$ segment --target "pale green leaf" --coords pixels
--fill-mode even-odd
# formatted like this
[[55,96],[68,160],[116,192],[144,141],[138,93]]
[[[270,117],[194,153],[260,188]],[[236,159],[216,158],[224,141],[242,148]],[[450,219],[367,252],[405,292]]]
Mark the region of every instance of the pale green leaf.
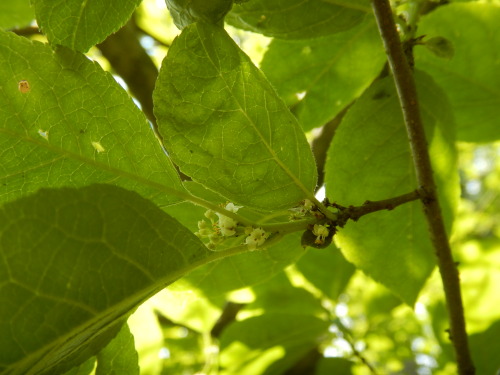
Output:
[[30,0],[6,0],[0,2],[0,27],[5,29],[10,28],[26,26],[35,18],[34,13],[30,5]]
[[437,57],[426,48],[419,47],[415,48],[415,58],[416,66],[431,74],[436,81],[446,92],[450,100],[454,112],[457,125],[457,136],[460,140],[476,142],[486,142],[500,139],[499,123],[500,113],[500,61],[497,47],[500,43],[500,6],[493,4],[476,3],[451,4],[441,7],[422,18],[418,31],[428,37],[444,37],[454,46],[454,57],[448,60]]
[[[343,205],[361,205],[367,200],[386,199],[415,190],[417,186],[408,140],[394,84],[390,77],[375,83],[354,105],[337,131],[330,149],[326,170],[326,189],[329,198]],[[421,288],[434,267],[434,256],[420,202],[412,202],[390,211],[380,211],[363,217],[357,222],[349,222],[335,237],[345,257],[373,278],[386,286],[410,306],[414,303]],[[415,74],[435,175],[438,181],[441,200],[449,230],[454,205],[457,199],[459,186],[454,145],[454,130],[450,107],[443,92],[426,74]]]
[[126,23],[141,0],[112,0],[100,1],[78,0],[32,0],[38,23],[50,42],[55,45],[62,45],[81,52],[85,52],[94,45],[102,41],[109,35],[116,31]]
[[236,27],[259,33],[272,37],[286,39],[299,39],[319,37],[347,30],[360,22],[365,16],[370,8],[356,1],[352,5],[345,1],[337,2],[333,1],[307,0],[253,0],[239,4],[235,4],[226,18],[227,22]]
[[350,30],[322,38],[296,41],[273,40],[264,56],[261,66],[263,71],[301,123],[305,130],[309,130],[315,127],[323,126],[363,92],[379,74],[386,60],[376,25],[372,17],[368,19]]
[[207,24],[197,23],[186,27],[172,45],[162,66],[154,94],[155,114],[169,153],[182,172],[228,199],[238,204],[263,210],[294,207],[305,197],[311,197],[316,183],[316,170],[312,153],[299,124],[262,74],[232,40],[223,29]]
[[326,332],[330,323],[310,315],[300,315],[281,313],[271,313],[235,322],[226,328],[221,335],[221,362],[223,375],[236,374],[240,375],[279,374],[283,373],[310,350],[316,346],[319,340]]
[[219,257],[218,253],[211,252],[189,231],[154,205],[137,194],[111,185],[92,185],[86,188],[42,190],[36,194],[5,204],[0,210],[0,345],[0,372],[16,374],[32,373],[43,374],[61,373],[97,354],[118,332],[127,317],[140,303],[197,266]]
[[61,47],[55,53],[46,45],[28,40],[10,33],[0,32],[0,201],[11,200],[43,187],[80,186],[97,182],[117,184],[136,191],[164,205],[179,200],[172,196],[166,197],[163,189],[183,190],[177,173],[161,147],[144,115],[134,104],[129,96],[111,76],[81,54]]
[[134,337],[131,333],[127,324],[124,324],[115,338],[102,350],[101,350],[97,356],[97,362],[96,375],[139,375],[138,355],[135,349],[134,341]]

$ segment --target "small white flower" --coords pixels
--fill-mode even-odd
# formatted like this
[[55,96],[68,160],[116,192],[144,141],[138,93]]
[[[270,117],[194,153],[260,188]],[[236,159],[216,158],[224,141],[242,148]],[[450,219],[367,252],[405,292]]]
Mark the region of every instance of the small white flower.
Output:
[[327,227],[323,225],[315,224],[313,230],[313,234],[318,237],[316,237],[315,243],[319,245],[324,243],[327,236],[328,238],[329,232],[329,231]]
[[269,234],[265,232],[262,228],[256,228],[249,234],[245,241],[245,244],[249,246],[247,247],[251,250],[255,250],[255,249],[263,244],[269,236]]
[[[220,213],[216,213],[219,219],[218,224],[220,231],[223,236],[233,236],[236,232],[237,221],[224,215]],[[242,206],[237,206],[232,203],[228,203],[225,207],[226,210],[236,213]]]

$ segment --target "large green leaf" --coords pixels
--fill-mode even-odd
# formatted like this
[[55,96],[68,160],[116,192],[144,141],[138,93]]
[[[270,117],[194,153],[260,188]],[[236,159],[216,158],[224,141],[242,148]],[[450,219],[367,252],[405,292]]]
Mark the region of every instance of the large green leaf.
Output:
[[232,10],[226,17],[227,22],[237,27],[277,38],[288,39],[298,39],[319,37],[347,30],[359,23],[370,9],[366,1],[360,0],[350,2],[344,1],[300,0],[253,0],[234,5]]
[[114,183],[135,190],[164,204],[177,200],[174,196],[167,197],[163,192],[166,187],[183,190],[176,172],[153,133],[144,115],[134,104],[129,96],[115,81],[110,74],[103,71],[99,65],[88,60],[85,56],[62,47],[54,52],[46,45],[19,37],[12,33],[0,32],[0,138],[0,201],[11,200],[42,187],[81,186],[96,182]]
[[306,131],[323,125],[330,120],[366,89],[380,72],[386,59],[375,23],[372,18],[367,18],[364,22],[347,31],[322,38],[296,41],[273,40],[269,46],[261,65],[263,71],[298,118]]
[[16,0],[14,1],[4,1],[0,2],[0,28],[10,28],[28,25],[34,18],[34,13],[30,5],[30,0]]
[[223,368],[222,374],[256,375],[263,374],[269,375],[283,373],[300,358],[319,343],[320,339],[326,332],[330,323],[310,315],[300,315],[281,313],[272,313],[250,318],[233,323],[224,330],[221,336],[221,364]]
[[476,2],[470,3],[452,4],[441,7],[423,18],[419,27],[419,32],[429,37],[444,37],[452,42],[455,52],[454,57],[449,60],[438,57],[425,48],[419,47],[415,49],[416,66],[431,74],[436,81],[446,92],[451,102],[457,125],[457,136],[459,140],[478,142],[489,142],[500,138],[499,124],[500,112],[500,84],[498,48],[500,44],[500,7],[496,4],[484,4]]
[[94,45],[102,41],[109,35],[116,31],[126,23],[141,0],[113,0],[99,1],[77,0],[32,0],[38,23],[51,43],[55,45],[63,45],[77,51],[85,52]]
[[316,170],[312,153],[299,124],[262,74],[232,40],[223,29],[209,24],[195,23],[185,28],[172,45],[162,66],[154,94],[155,114],[169,153],[184,173],[235,203],[264,210],[294,207],[300,200],[311,196],[316,183]]
[[42,190],[36,194],[5,204],[0,210],[0,341],[0,372],[11,374],[35,373],[40,374],[61,373],[97,354],[116,334],[130,312],[146,299],[197,266],[219,257],[219,253],[211,252],[189,231],[150,202],[135,193],[110,185],[93,185],[78,189]]
[[[415,190],[417,186],[407,135],[392,78],[388,77],[375,83],[354,105],[337,131],[330,149],[326,170],[326,187],[328,196],[342,205],[359,205],[368,200],[386,199]],[[381,211],[365,216],[355,223],[350,223],[336,235],[340,248],[347,259],[372,277],[386,286],[408,304],[412,305],[425,281],[434,267],[434,256],[420,202],[412,202],[390,211]],[[415,77],[421,102],[421,107],[441,199],[449,230],[454,204],[457,200],[459,187],[454,144],[454,131],[450,107],[442,90],[426,74],[418,73]]]

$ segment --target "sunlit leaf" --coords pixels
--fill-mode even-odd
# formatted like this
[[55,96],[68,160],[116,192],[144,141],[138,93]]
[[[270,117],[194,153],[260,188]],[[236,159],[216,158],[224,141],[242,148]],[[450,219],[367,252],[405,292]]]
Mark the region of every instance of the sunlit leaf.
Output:
[[496,4],[485,4],[477,2],[452,4],[439,8],[423,18],[417,31],[430,37],[443,37],[450,41],[454,48],[454,55],[452,59],[448,60],[440,58],[434,55],[425,48],[419,47],[415,49],[416,66],[431,74],[436,81],[446,92],[452,105],[457,125],[457,136],[460,140],[476,142],[483,142],[492,141],[500,138],[499,124],[500,112],[500,83],[498,51],[496,47],[500,44],[500,7]]
[[145,117],[111,75],[79,53],[63,48],[53,51],[46,45],[19,37],[11,33],[0,32],[0,147],[0,201],[8,201],[43,187],[80,186],[96,182],[117,184],[136,191],[164,205],[179,200],[173,196],[167,197],[163,191],[163,186],[183,190],[176,172],[152,131]]
[[50,374],[63,372],[96,354],[116,335],[127,316],[140,303],[184,274],[217,254],[207,250],[195,236],[173,219],[155,206],[135,193],[109,185],[93,185],[82,189],[42,190],[38,193],[6,204],[0,210],[0,245],[1,251],[0,274],[0,331],[0,370],[5,372]]
[[[326,170],[326,187],[328,196],[342,205],[359,205],[368,200],[386,199],[415,190],[417,185],[407,136],[392,78],[388,77],[375,83],[354,105],[337,131],[330,149]],[[339,246],[347,259],[372,277],[386,286],[408,304],[412,305],[425,281],[434,267],[434,256],[420,202],[412,202],[390,211],[382,211],[365,216],[355,223],[350,223],[336,235]],[[440,186],[440,195],[449,229],[453,210],[458,196],[458,176],[455,171],[456,153],[454,146],[453,120],[445,95],[427,75],[419,73],[416,77],[424,120],[436,177]]]
[[96,1],[68,0],[32,0],[38,23],[52,44],[65,46],[77,51],[86,52],[92,46],[102,41],[109,35],[118,30],[129,19],[136,7],[140,4],[141,0],[118,0]]
[[369,18],[350,30],[322,38],[293,41],[288,41],[275,39],[270,44],[261,64],[262,70],[291,108],[293,113],[297,116],[305,131],[324,125],[364,91],[371,83],[381,70],[386,58],[374,20]]
[[155,112],[161,133],[171,156],[183,172],[193,179],[238,204],[263,210],[294,207],[303,199],[311,195],[316,183],[316,169],[311,151],[299,124],[262,74],[232,40],[222,28],[197,22],[185,28],[180,36],[174,41],[162,66],[154,94]]

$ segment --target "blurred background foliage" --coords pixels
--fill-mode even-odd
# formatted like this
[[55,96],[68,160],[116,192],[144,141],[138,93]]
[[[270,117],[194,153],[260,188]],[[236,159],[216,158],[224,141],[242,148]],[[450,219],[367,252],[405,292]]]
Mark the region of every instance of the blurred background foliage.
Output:
[[[258,285],[218,295],[206,295],[202,288],[187,288],[173,286],[161,292],[139,308],[129,320],[130,329],[134,335],[142,374],[288,374],[386,374],[453,375],[456,371],[448,336],[447,317],[438,270],[434,272],[421,292],[414,309],[404,304],[384,287],[376,283],[345,261],[336,247],[332,246],[324,250],[309,250],[297,263]],[[460,274],[473,355],[479,374],[493,374],[500,366],[498,355],[500,349],[500,295],[497,289],[500,283],[500,143],[473,143],[459,142],[459,167],[461,182],[461,199],[451,238]],[[135,32],[141,45],[158,68],[173,40],[180,32],[175,26],[163,0],[144,0],[135,13],[132,21]],[[261,63],[272,38],[227,26],[228,32],[257,65]],[[127,89],[126,84],[97,47],[93,47],[87,55],[113,74],[117,81]],[[15,21],[18,26],[26,26],[31,18],[27,1],[19,1],[19,6],[26,8],[26,17]],[[412,2],[394,1],[394,7],[403,13],[412,6]],[[318,132],[312,128],[307,138],[313,141]],[[2,7],[10,6],[4,2],[0,7],[0,23],[13,22],[2,20]],[[35,34],[31,38],[45,40],[42,36]],[[498,0],[482,2],[500,4]]]

